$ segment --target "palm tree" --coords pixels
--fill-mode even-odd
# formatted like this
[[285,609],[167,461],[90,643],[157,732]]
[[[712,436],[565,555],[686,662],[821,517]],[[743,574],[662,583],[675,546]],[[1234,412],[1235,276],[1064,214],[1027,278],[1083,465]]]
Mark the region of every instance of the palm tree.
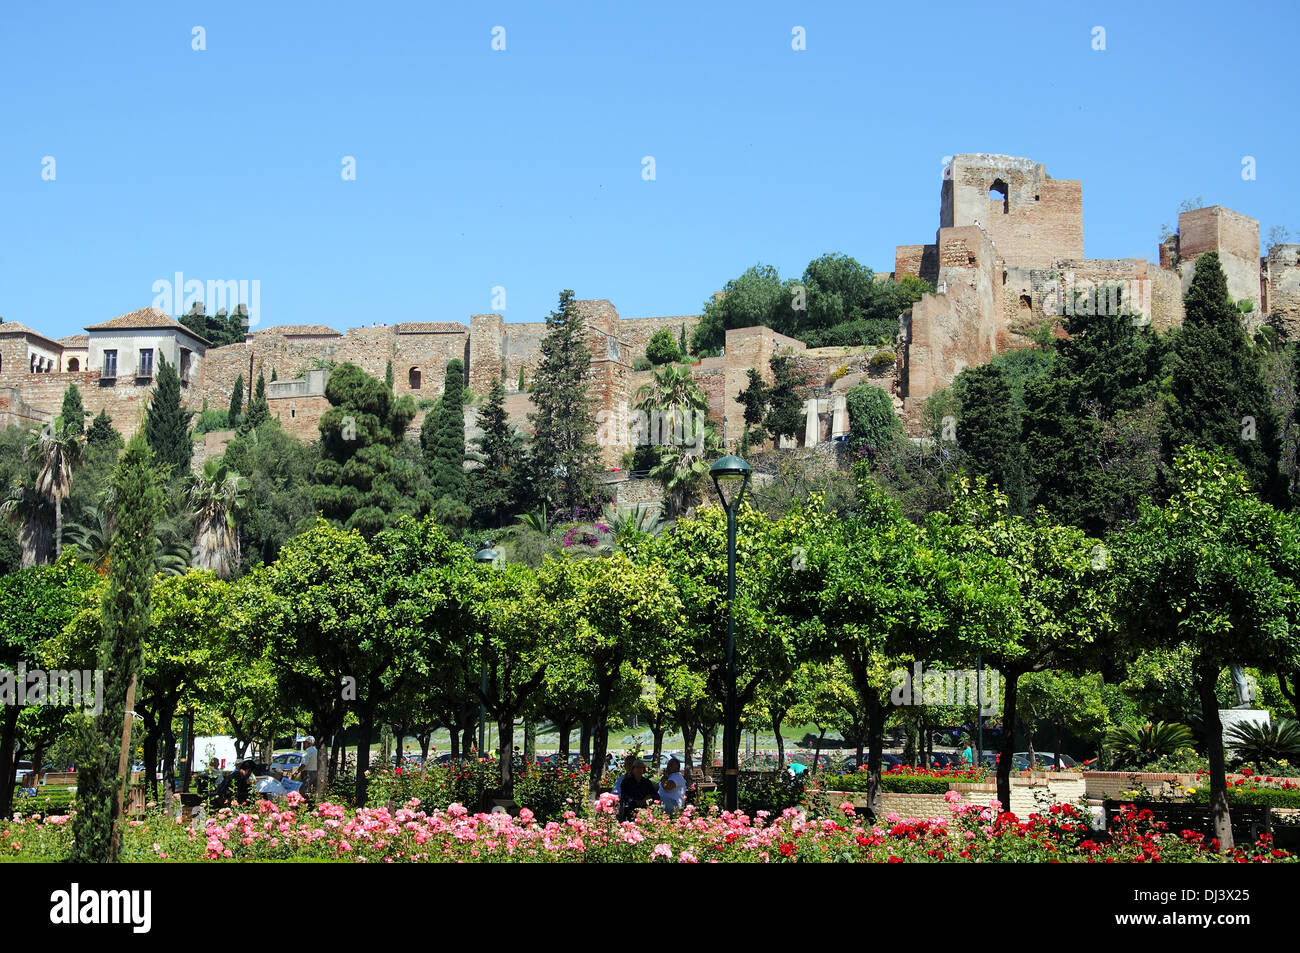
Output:
[[[101,576],[108,575],[110,546],[115,529],[115,522],[112,512],[111,493],[107,492],[101,496],[101,507],[86,507],[83,511],[85,522],[67,525],[67,535],[70,543],[75,545],[78,558],[89,565]],[[163,521],[154,532],[156,544],[154,566],[155,572],[168,576],[181,575],[190,567],[191,548],[176,538],[180,530],[173,522]]]
[[691,505],[708,483],[708,461],[721,454],[721,445],[713,422],[707,419],[708,397],[691,376],[689,369],[669,365],[655,373],[652,382],[638,389],[635,409],[644,413],[641,440],[656,446],[658,460],[649,470],[649,475],[664,485],[666,511],[674,516]]
[[52,542],[49,526],[49,502],[36,488],[34,482],[16,479],[9,488],[8,497],[0,506],[0,516],[18,527],[18,538],[21,554],[21,566],[25,568],[49,563]]
[[207,461],[202,472],[189,479],[188,498],[195,519],[193,561],[194,567],[213,571],[218,578],[229,579],[237,569],[240,559],[240,544],[237,525],[237,516],[243,505],[246,481],[237,473],[216,461]]
[[58,421],[32,433],[32,438],[24,452],[25,459],[34,456],[39,467],[35,486],[37,491],[53,503],[55,512],[55,558],[62,553],[62,502],[69,495],[74,471],[81,463],[86,441],[86,434],[74,430],[68,422]]

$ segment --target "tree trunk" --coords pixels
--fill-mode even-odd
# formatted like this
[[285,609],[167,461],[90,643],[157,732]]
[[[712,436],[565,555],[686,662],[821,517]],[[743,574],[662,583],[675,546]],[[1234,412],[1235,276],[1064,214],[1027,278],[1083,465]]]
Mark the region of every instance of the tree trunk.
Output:
[[156,776],[159,742],[162,731],[157,724],[148,724],[143,744],[144,754],[143,758],[145,771],[145,788],[147,799],[156,801],[158,796]]
[[498,713],[497,719],[499,748],[498,749],[500,775],[503,793],[509,793],[512,784],[514,723],[513,718],[513,712]]
[[355,787],[355,803],[358,808],[366,806],[367,790],[367,783],[366,772],[369,766],[369,762],[373,724],[373,713],[368,710],[358,711],[358,738]]
[[62,498],[56,495],[54,499],[55,507],[55,552],[56,562],[61,555],[62,547],[62,529],[63,525],[62,516]]
[[[775,737],[777,748],[777,770],[781,771],[785,766],[784,740],[781,731],[781,717],[774,715],[771,722]],[[859,756],[861,751],[859,747]]]
[[[327,742],[323,737],[320,742],[322,748],[328,744],[330,748],[329,759],[325,773],[318,770],[318,777],[323,774],[331,781],[336,778],[340,766],[342,742],[341,732],[333,734]],[[318,748],[318,767],[319,763],[320,748]]]
[[[679,726],[682,728],[686,762],[687,767],[693,767],[693,757],[695,741],[697,732],[695,726],[684,722]],[[705,775],[711,775],[711,770],[705,769]]]
[[601,702],[593,720],[594,724],[590,733],[590,741],[592,748],[590,792],[593,797],[597,797],[600,793],[601,783],[606,767],[606,759],[608,743],[607,716],[606,702]]
[[591,737],[592,731],[590,718],[584,718],[581,723],[579,740],[580,748],[580,759],[591,765]]
[[862,686],[859,690],[859,695],[867,701],[868,765],[868,807],[874,820],[882,815],[883,804],[881,774],[885,709],[880,700],[878,690],[869,686]]
[[557,724],[557,728],[559,732],[559,753],[561,762],[567,765],[569,759],[570,747],[570,739],[572,728],[572,724],[567,722],[562,724]]
[[162,735],[162,764],[163,786],[163,803],[165,809],[170,815],[174,791],[174,765],[176,754],[174,733],[171,724],[171,719],[168,719]]
[[[3,720],[0,724],[0,819],[11,819],[15,779],[14,754],[17,722],[20,712],[19,705],[5,706]],[[40,766],[39,762],[34,762],[35,769],[39,772]]]
[[1225,853],[1230,852],[1234,846],[1229,805],[1227,800],[1225,754],[1222,739],[1222,728],[1216,692],[1216,687],[1219,671],[1217,666],[1205,666],[1199,673],[1198,686],[1202,708],[1202,720],[1206,730],[1210,781],[1210,803],[1213,813],[1215,835],[1219,842],[1219,851]]
[[1014,749],[1016,716],[1016,701],[1019,677],[1021,673],[1017,670],[1003,671],[1004,700],[1001,737],[996,777],[997,781],[997,798],[1001,805],[1002,812],[1010,811],[1011,797],[1011,786],[1010,779]]
[[715,764],[716,725],[706,724],[701,727],[702,741],[702,761],[706,771],[712,774]]
[[432,732],[428,731],[424,731],[417,735],[417,739],[420,745],[421,753],[421,760],[422,764],[428,760],[429,751],[431,740]]
[[535,721],[531,718],[525,718],[524,723],[524,760],[526,764],[531,765],[535,763],[536,757],[536,738],[537,734]]
[[825,729],[819,726],[819,735],[815,746],[814,757],[814,762],[811,771],[812,775],[816,775],[819,767],[821,750],[825,733]]
[[653,751],[652,756],[656,765],[659,765],[660,758],[663,752],[663,739],[665,732],[664,727],[660,726],[651,728],[653,740]]
[[123,726],[119,753],[118,776],[115,792],[114,809],[112,813],[112,830],[110,840],[109,861],[115,863],[118,858],[123,820],[123,804],[126,793],[130,786],[130,766],[129,753],[136,685],[136,675],[132,674],[128,682],[124,703]]
[[458,727],[454,725],[449,726],[450,746],[450,752],[453,762],[457,762],[461,759],[460,738],[460,731]]

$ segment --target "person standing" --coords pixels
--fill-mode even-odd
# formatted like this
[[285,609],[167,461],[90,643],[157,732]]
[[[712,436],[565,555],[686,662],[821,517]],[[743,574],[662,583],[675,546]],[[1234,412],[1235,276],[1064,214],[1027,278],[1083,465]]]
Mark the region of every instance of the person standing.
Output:
[[681,765],[679,760],[674,757],[668,760],[664,773],[659,783],[658,794],[661,803],[670,817],[680,811],[684,805],[686,786],[685,778],[680,772]]
[[304,739],[308,747],[303,752],[303,758],[300,771],[301,780],[300,793],[305,797],[312,797],[315,793],[319,757],[314,736],[308,736]]
[[654,782],[645,777],[646,767],[644,762],[638,759],[633,763],[630,773],[622,779],[620,790],[620,820],[631,820],[638,809],[646,807],[650,801],[656,797],[657,787]]

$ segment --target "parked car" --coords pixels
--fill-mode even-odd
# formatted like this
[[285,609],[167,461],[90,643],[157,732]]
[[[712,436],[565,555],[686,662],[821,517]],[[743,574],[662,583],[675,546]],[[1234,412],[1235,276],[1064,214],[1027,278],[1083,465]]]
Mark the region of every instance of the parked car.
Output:
[[[1055,753],[1050,752],[1034,751],[1036,766],[1051,768],[1055,765]],[[1060,762],[1063,768],[1075,768],[1078,763],[1071,757],[1063,753],[1060,756]],[[1019,760],[1023,760],[1027,766],[1029,762],[1029,752],[1015,752],[1013,757]]]
[[300,752],[286,752],[275,755],[271,762],[271,767],[279,767],[286,777],[295,778],[304,759]]
[[[888,771],[904,763],[899,756],[886,752],[881,753],[881,771]],[[844,758],[839,765],[839,769],[847,774],[858,770],[856,754]],[[868,754],[864,750],[862,768],[868,767]]]
[[33,762],[27,761],[18,761],[15,765],[16,772],[15,775],[15,783],[21,782],[24,776],[34,770]]

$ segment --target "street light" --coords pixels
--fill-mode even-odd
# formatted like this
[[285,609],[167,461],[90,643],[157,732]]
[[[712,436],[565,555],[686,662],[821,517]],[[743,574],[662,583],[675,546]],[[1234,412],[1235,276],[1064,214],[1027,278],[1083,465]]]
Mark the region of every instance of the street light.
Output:
[[[481,674],[480,687],[481,696],[480,701],[478,744],[479,754],[482,758],[486,745],[486,709],[485,700],[488,688],[486,662],[486,633],[484,633],[481,646],[480,661]],[[473,557],[477,564],[492,565],[495,569],[499,564],[499,551],[486,547],[476,552]]]
[[724,731],[724,809],[731,812],[738,810],[738,740],[737,735],[736,686],[734,620],[736,541],[736,512],[749,484],[752,467],[742,459],[729,454],[715,462],[710,469],[710,474],[727,516],[728,590],[728,632],[726,662],[726,697]]

